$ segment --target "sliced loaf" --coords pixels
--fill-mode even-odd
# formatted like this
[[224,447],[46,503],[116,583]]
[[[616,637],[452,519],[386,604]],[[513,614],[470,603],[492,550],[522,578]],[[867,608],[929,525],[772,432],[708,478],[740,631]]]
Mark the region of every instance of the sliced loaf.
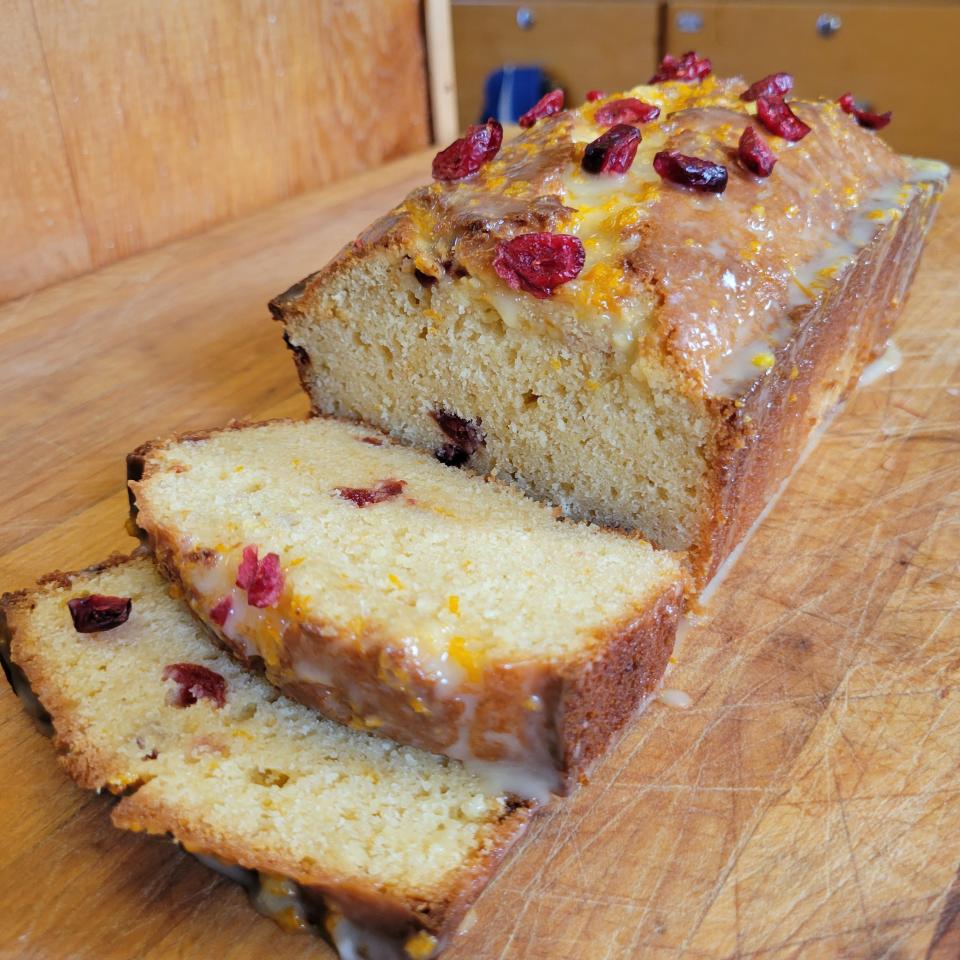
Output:
[[[346,957],[417,960],[435,956],[510,847],[524,831],[530,810],[492,791],[459,764],[331,723],[284,697],[222,653],[145,558],[119,559],[88,571],[51,577],[35,591],[3,596],[0,653],[17,693],[51,718],[62,765],[82,787],[123,794],[112,815],[117,827],[168,835],[204,861],[247,885],[257,906],[290,930],[325,929]],[[130,599],[129,620],[102,632],[78,633],[67,602],[74,601],[78,626],[90,626],[92,595]],[[111,627],[110,610],[93,627]]]
[[678,560],[635,537],[557,519],[550,509],[508,486],[447,467],[362,426],[318,418],[238,427],[146,445],[130,458],[131,491],[161,570],[182,589],[188,603],[242,661],[264,664],[267,676],[289,695],[346,724],[485,767],[512,791],[529,798],[567,789],[588,767],[661,679],[674,642],[682,590]]
[[[811,433],[855,383],[865,364],[882,350],[904,301],[948,171],[944,165],[903,159],[832,100],[796,100],[790,106],[810,131],[799,140],[773,135],[745,81],[697,73],[698,81],[683,77],[638,87],[543,116],[471,174],[419,187],[321,269],[271,302],[316,412],[359,418],[446,459],[450,454],[449,414],[476,428],[476,441],[455,454],[475,469],[511,479],[575,517],[637,530],[660,547],[687,551],[697,580],[705,582],[742,537],[797,462]],[[722,176],[725,192],[703,192],[668,178],[662,161],[678,153]],[[634,131],[636,155],[603,173],[591,165],[606,135]],[[777,159],[771,175],[760,177],[737,158],[744,135]],[[694,58],[697,69],[709,71],[709,61]]]

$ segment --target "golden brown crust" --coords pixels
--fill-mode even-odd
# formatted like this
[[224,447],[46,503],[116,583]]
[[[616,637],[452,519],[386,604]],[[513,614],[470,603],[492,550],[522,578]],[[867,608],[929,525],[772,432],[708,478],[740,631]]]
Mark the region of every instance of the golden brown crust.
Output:
[[[55,572],[40,579],[37,590],[4,594],[0,601],[0,659],[7,671],[17,670],[51,718],[59,761],[79,786],[93,790],[105,788],[122,796],[111,816],[119,828],[169,836],[191,852],[210,855],[230,864],[291,879],[314,910],[313,920],[320,923],[327,913],[347,918],[362,927],[402,943],[406,937],[423,929],[442,943],[450,936],[475,898],[491,878],[500,862],[522,835],[534,811],[532,805],[521,802],[510,803],[485,846],[466,867],[452,874],[431,900],[407,896],[384,887],[331,873],[321,864],[310,864],[250,849],[237,839],[221,836],[149,794],[140,778],[126,779],[115,758],[92,742],[44,661],[42,639],[34,635],[30,617],[39,595],[48,592],[68,591],[101,571],[130,562],[135,558],[115,554],[106,561],[77,572]],[[22,685],[13,689],[23,698],[29,693]]]
[[[172,583],[215,636],[219,644],[247,667],[264,671],[266,678],[285,694],[333,720],[441,755],[487,762],[530,762],[561,796],[573,789],[663,676],[682,608],[681,584],[668,584],[658,593],[640,600],[623,620],[597,632],[588,655],[572,661],[533,660],[525,663],[487,665],[481,683],[466,686],[464,696],[453,698],[392,633],[367,623],[361,637],[317,616],[284,611],[285,628],[277,651],[254,653],[209,621],[210,598],[197,591],[188,570],[199,560],[195,551],[185,556],[177,533],[157,522],[142,492],[146,480],[171,466],[149,456],[184,439],[206,439],[219,431],[207,431],[138,448],[135,480],[129,487],[140,498],[136,520],[155,558],[158,570]],[[326,683],[304,677],[325,677]]]
[[565,769],[572,775],[581,776],[587,772],[641,705],[660,685],[673,650],[678,620],[684,606],[684,586],[678,583],[662,594],[659,599],[636,617],[601,639],[596,646],[597,655],[576,670],[568,669],[560,710],[561,748]]

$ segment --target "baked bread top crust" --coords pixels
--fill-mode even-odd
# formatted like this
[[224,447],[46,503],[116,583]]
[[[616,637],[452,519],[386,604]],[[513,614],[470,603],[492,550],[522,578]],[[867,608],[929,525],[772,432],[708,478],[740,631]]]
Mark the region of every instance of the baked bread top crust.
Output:
[[[741,100],[745,81],[709,76],[698,82],[674,81],[640,87],[546,117],[508,143],[476,173],[459,181],[439,181],[419,189],[342,251],[330,265],[277,298],[271,307],[282,318],[334,273],[378,248],[399,251],[413,258],[424,283],[446,276],[476,285],[505,322],[569,342],[596,338],[623,357],[626,367],[641,354],[662,361],[695,395],[738,397],[764,372],[764,361],[792,333],[790,317],[819,298],[854,255],[889,220],[898,218],[924,175],[831,100],[791,101],[790,106],[812,131],[796,143],[772,134],[756,119],[757,103]],[[578,235],[587,255],[581,273],[544,300],[511,289],[494,271],[492,262],[499,243],[530,231]],[[585,147],[608,128],[595,120],[598,109],[627,96],[660,107],[658,119],[638,125],[643,138],[631,168],[624,174],[590,174],[580,167]],[[651,161],[659,151],[675,151],[725,165],[730,180],[723,194],[701,193],[661,179]],[[767,179],[751,174],[737,159],[738,140],[750,126],[776,154],[777,166]]]

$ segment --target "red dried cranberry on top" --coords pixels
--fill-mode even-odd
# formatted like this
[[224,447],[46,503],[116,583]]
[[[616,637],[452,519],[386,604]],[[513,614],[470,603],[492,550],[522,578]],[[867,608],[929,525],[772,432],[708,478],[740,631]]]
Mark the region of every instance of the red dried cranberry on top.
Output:
[[184,708],[194,705],[201,699],[210,699],[216,708],[222,708],[226,701],[226,681],[222,675],[202,665],[191,663],[174,663],[165,667],[162,673],[162,680],[172,679],[180,689],[169,699],[172,705]]
[[770,175],[777,160],[776,156],[765,140],[757,132],[753,126],[745,128],[740,138],[738,150],[739,158],[744,167],[757,176],[766,177]]
[[509,241],[499,243],[493,261],[494,270],[511,288],[525,291],[540,299],[550,298],[556,287],[573,279],[580,273],[585,261],[585,251],[582,243],[575,235],[544,233],[520,234]]
[[594,116],[595,122],[602,126],[608,126],[616,124],[630,124],[650,122],[660,116],[660,108],[655,105],[649,104],[636,98],[625,98],[609,102],[598,108]]
[[275,606],[282,593],[284,581],[278,554],[274,553],[268,553],[259,564],[256,575],[248,590],[248,601],[251,606],[259,608],[265,608]]
[[132,607],[131,598],[93,594],[88,596],[68,600],[67,605],[76,631],[80,633],[94,633],[108,631],[121,625],[128,620]]
[[407,482],[390,478],[379,482],[373,488],[347,488],[339,487],[335,488],[335,493],[340,497],[353,503],[359,508],[384,502],[399,496],[402,492]]
[[625,124],[617,124],[586,146],[581,165],[585,171],[592,174],[609,173],[617,174],[626,172],[633,163],[638,146],[641,141],[640,131],[635,127]]
[[698,80],[712,73],[712,64],[708,58],[701,58],[693,51],[687,51],[679,59],[669,54],[663,58],[657,71],[650,80],[650,84],[673,80],[684,81]]
[[598,89],[592,89],[587,92],[585,98],[587,102],[593,102],[605,98],[607,94],[603,91]]
[[881,129],[888,125],[892,118],[892,110],[881,114],[874,113],[862,110],[856,107],[854,96],[850,93],[846,93],[837,100],[844,112],[853,115],[860,126],[873,130]]
[[750,85],[740,96],[741,101],[756,101],[760,96],[771,97],[783,97],[793,89],[794,81],[792,74],[782,72],[768,75]]
[[554,114],[562,110],[564,105],[564,92],[560,89],[555,89],[542,97],[532,108],[524,113],[518,120],[519,125],[524,128],[528,128],[534,125],[538,120]]
[[455,141],[435,156],[432,166],[433,179],[447,181],[459,180],[476,172],[496,155],[502,145],[502,126],[497,120],[490,118],[482,125],[472,125],[468,127],[465,136]]
[[676,151],[660,151],[654,158],[654,168],[661,177],[675,183],[703,192],[721,193],[726,189],[728,178],[726,167],[710,161],[681,154]]
[[758,117],[766,128],[771,132],[787,140],[795,142],[800,140],[811,132],[811,128],[792,112],[790,107],[781,98],[760,96],[757,101]]

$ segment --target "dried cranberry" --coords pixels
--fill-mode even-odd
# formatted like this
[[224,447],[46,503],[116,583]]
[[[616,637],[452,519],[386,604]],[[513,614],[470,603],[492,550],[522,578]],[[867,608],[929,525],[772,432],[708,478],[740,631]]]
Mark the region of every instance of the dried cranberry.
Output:
[[609,102],[596,110],[594,118],[597,123],[602,126],[609,126],[615,124],[626,124],[645,123],[655,119],[661,114],[658,106],[646,103],[636,98],[626,98]]
[[782,72],[768,75],[752,84],[740,96],[741,101],[755,101],[761,96],[770,98],[783,97],[792,90],[794,82],[793,76]]
[[374,488],[334,488],[337,495],[346,500],[353,502],[359,509],[368,505],[377,504],[393,499],[401,494],[405,486],[405,481],[393,479],[379,481]]
[[248,545],[243,550],[241,562],[238,568],[236,580],[236,585],[244,590],[248,590],[255,578],[258,566],[258,548],[254,545]]
[[881,129],[889,124],[892,118],[892,110],[881,114],[874,113],[862,110],[856,107],[853,95],[849,92],[839,97],[838,102],[844,112],[853,115],[860,126],[873,130]]
[[605,173],[625,173],[633,163],[638,146],[641,141],[640,131],[635,127],[625,124],[618,124],[612,127],[586,147],[581,165],[586,172],[594,174]]
[[512,289],[521,289],[540,299],[549,298],[556,287],[573,279],[580,273],[585,261],[585,250],[579,238],[567,234],[532,233],[519,235],[509,241],[499,243],[493,261],[494,270]]
[[701,79],[712,72],[712,64],[708,58],[701,58],[693,51],[687,51],[679,59],[668,54],[663,58],[657,71],[648,83],[656,83],[673,80],[688,81]]
[[741,162],[746,169],[760,177],[766,177],[770,175],[777,160],[774,153],[767,142],[757,132],[754,127],[746,127],[741,136],[739,143],[738,154]]
[[780,98],[760,96],[757,101],[758,117],[766,128],[771,132],[787,140],[795,142],[800,140],[811,132],[811,128],[793,113],[787,103]]
[[279,599],[283,589],[284,580],[279,557],[276,553],[268,553],[258,565],[256,575],[248,590],[248,601],[250,605],[259,608],[274,607]]
[[607,94],[603,91],[598,89],[592,89],[587,92],[585,98],[587,102],[593,102],[605,98]]
[[179,690],[169,701],[177,707],[189,707],[203,698],[211,700],[217,708],[222,708],[226,701],[226,682],[223,676],[199,664],[187,663],[175,663],[165,667],[161,675],[164,681],[171,679],[179,686]]
[[448,181],[458,180],[473,174],[496,155],[502,143],[502,125],[491,117],[484,125],[469,125],[465,136],[455,141],[435,156],[432,166],[433,179]]
[[485,444],[485,437],[481,429],[482,420],[474,422],[443,410],[438,409],[431,412],[432,417],[449,441],[434,453],[437,459],[449,466],[460,466],[467,462],[471,456]]
[[675,151],[660,151],[654,158],[653,164],[656,171],[663,178],[699,191],[721,193],[726,189],[728,177],[726,168],[722,165],[709,161],[681,154]]
[[519,118],[518,122],[521,127],[526,128],[533,126],[538,120],[554,114],[562,110],[564,105],[564,94],[562,90],[555,89],[542,97],[531,109],[527,111]]
[[237,586],[247,591],[249,604],[256,607],[266,607],[273,606],[281,596],[283,585],[283,575],[280,567],[279,556],[275,553],[270,553],[258,562],[258,548],[254,545],[249,545],[244,548],[241,562],[239,566],[236,581]]
[[383,446],[383,441],[381,438],[373,436],[365,436],[361,438],[361,442],[374,446]]
[[94,633],[108,631],[121,625],[128,620],[132,607],[132,602],[130,598],[94,594],[84,597],[70,599],[67,603],[75,629],[80,633]]
[[222,627],[232,612],[232,597],[228,595],[224,597],[211,609],[210,618],[218,626]]

